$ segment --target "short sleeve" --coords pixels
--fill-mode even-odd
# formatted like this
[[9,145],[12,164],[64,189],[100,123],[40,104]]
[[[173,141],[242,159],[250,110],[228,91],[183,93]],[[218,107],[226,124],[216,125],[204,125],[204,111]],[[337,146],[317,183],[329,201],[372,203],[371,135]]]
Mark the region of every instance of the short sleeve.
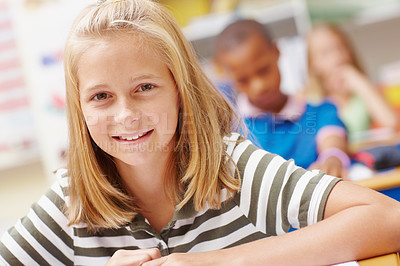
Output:
[[320,129],[326,126],[336,126],[345,129],[345,126],[339,116],[338,111],[335,105],[327,101],[326,101],[321,104],[322,105],[316,106],[314,108],[316,113],[317,111],[318,115],[318,125],[319,129]]
[[327,175],[320,171],[315,170],[308,171],[295,165],[293,160],[286,160],[279,156],[265,151],[256,147],[248,140],[238,144],[234,150],[232,156],[237,165],[242,181],[241,191],[236,198],[238,204],[243,213],[260,231],[269,235],[280,235],[289,231],[290,227],[298,228],[310,225],[322,220],[326,202],[329,194],[333,187],[340,179]]
[[73,247],[72,228],[68,226],[68,218],[64,215],[65,195],[67,184],[66,170],[62,169],[57,172],[57,182],[49,189],[47,193],[40,198],[39,201],[32,205],[28,215],[21,219],[1,237],[0,244],[0,260],[11,265],[73,265],[73,255],[74,257]]

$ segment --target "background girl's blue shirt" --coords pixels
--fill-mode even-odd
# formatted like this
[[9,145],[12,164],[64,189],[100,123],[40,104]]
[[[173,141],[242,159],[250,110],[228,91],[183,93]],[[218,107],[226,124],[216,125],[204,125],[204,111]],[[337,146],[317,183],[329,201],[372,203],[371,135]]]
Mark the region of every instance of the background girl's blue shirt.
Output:
[[318,157],[317,146],[317,136],[321,129],[326,126],[337,126],[346,128],[339,118],[336,107],[329,102],[326,101],[318,105],[307,104],[304,113],[295,120],[284,119],[278,115],[274,115],[270,113],[265,113],[256,117],[245,118],[245,123],[250,132],[249,138],[253,140],[258,146],[272,153],[278,154],[286,159],[294,159],[296,164],[304,168],[308,168]]

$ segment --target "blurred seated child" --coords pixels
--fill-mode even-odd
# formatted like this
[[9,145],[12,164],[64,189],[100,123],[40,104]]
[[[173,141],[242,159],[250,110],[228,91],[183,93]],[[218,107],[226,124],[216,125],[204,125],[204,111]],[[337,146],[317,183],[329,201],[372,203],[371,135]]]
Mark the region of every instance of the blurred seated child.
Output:
[[398,124],[397,114],[390,107],[384,98],[368,79],[361,69],[357,60],[344,34],[332,25],[320,25],[313,28],[309,34],[307,39],[309,64],[309,85],[306,91],[307,98],[314,101],[328,98],[337,106],[339,115],[346,126],[349,136],[349,141],[357,140],[357,133],[370,129],[371,123],[390,128],[396,128]]
[[336,107],[327,101],[317,105],[310,105],[299,99],[284,94],[280,89],[280,72],[278,67],[279,51],[276,45],[270,39],[263,25],[253,20],[240,20],[228,26],[216,39],[215,59],[228,73],[238,94],[237,103],[238,111],[244,116],[247,127],[261,147],[269,151],[280,155],[287,159],[293,158],[297,165],[306,168],[318,168],[329,174],[340,176],[346,176],[346,169],[350,162],[346,153],[347,143],[347,137],[345,127],[338,117]]

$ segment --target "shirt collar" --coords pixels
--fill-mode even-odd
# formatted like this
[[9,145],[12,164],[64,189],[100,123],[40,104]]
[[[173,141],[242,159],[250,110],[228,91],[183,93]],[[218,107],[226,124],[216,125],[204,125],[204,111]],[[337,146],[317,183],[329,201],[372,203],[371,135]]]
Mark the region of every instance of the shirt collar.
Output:
[[[163,229],[167,229],[173,227],[176,221],[180,220],[187,219],[194,217],[198,213],[195,209],[194,207],[193,198],[191,198],[181,209],[177,209],[177,207],[175,207],[173,217],[169,222]],[[130,227],[133,232],[145,230],[146,231],[152,232],[153,234],[157,234],[157,233],[152,227],[145,217],[141,214],[137,213],[135,217],[133,219],[130,224]]]
[[[300,116],[304,114],[306,107],[306,103],[300,99],[297,98],[291,95],[289,95],[286,103],[280,112],[275,116],[282,120],[286,120],[293,121],[297,120]],[[264,115],[269,113],[257,107],[256,107],[250,103],[247,97],[244,93],[238,94],[237,102],[238,108],[242,116],[246,118],[255,118]]]

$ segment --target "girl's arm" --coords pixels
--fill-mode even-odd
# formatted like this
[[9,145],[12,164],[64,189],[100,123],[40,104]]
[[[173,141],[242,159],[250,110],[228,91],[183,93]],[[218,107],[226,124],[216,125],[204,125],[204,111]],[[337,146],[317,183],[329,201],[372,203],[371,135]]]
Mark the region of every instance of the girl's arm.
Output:
[[366,188],[347,182],[343,181],[336,184],[328,198],[325,210],[324,220],[320,222],[287,234],[256,241],[227,249],[202,253],[174,254],[151,261],[143,265],[227,265],[266,265],[328,265],[347,261],[356,260],[393,252],[400,250],[400,203],[381,194]]
[[385,100],[381,94],[365,76],[352,66],[345,66],[339,70],[341,75],[344,80],[346,87],[361,98],[366,106],[370,116],[372,120],[377,122],[379,125],[396,129],[398,125],[398,118],[396,114]]
[[[346,133],[344,128],[342,129],[336,126],[336,130],[324,130],[324,127],[317,137],[317,148],[319,156],[316,162],[313,163],[308,169],[318,169],[330,175],[340,177],[346,180],[348,179],[347,167],[348,169],[350,162],[347,152],[347,145],[348,145]],[[343,130],[343,134],[338,134],[339,129]]]

